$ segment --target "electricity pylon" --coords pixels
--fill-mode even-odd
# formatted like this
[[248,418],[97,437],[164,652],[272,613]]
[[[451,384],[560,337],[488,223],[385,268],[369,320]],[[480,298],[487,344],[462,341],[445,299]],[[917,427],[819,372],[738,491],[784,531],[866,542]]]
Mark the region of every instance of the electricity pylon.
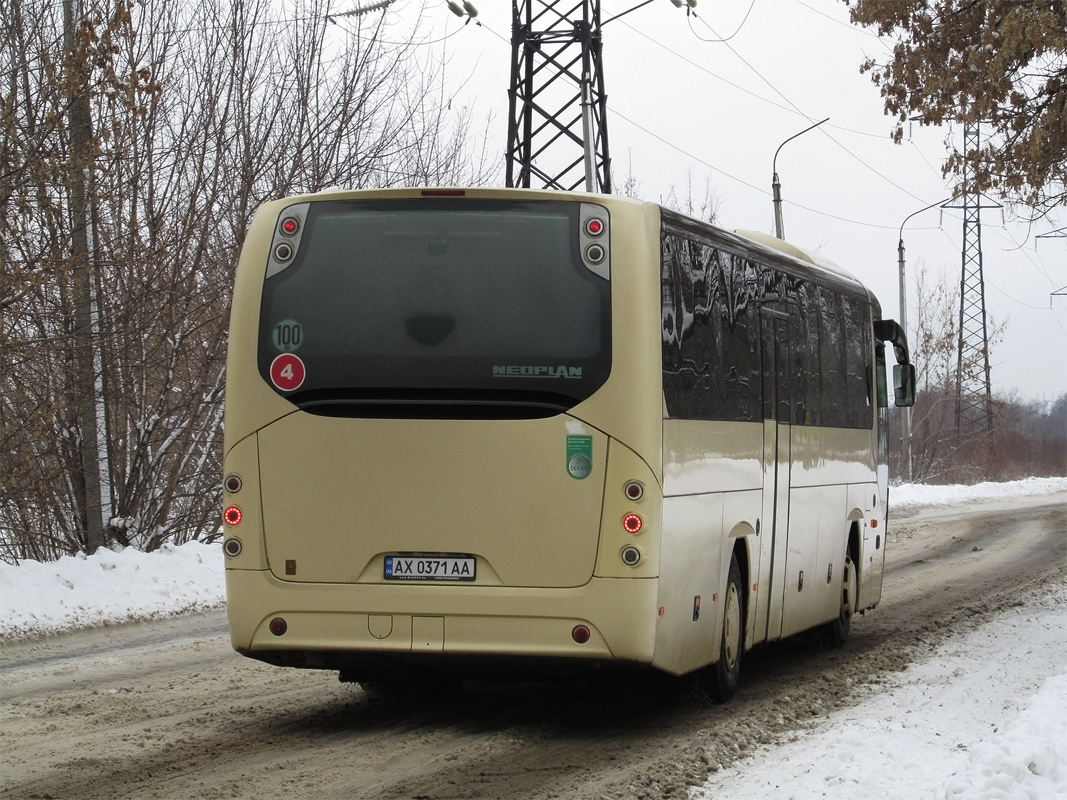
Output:
[[531,187],[611,193],[602,54],[601,49],[600,0],[513,0],[512,55],[506,177],[507,187]]
[[958,437],[991,431],[993,420],[990,374],[988,331],[985,301],[981,231],[981,209],[1000,207],[998,203],[983,205],[981,193],[975,190],[972,168],[966,156],[977,151],[980,143],[979,124],[975,123],[964,126],[964,189],[962,206],[947,206],[963,209],[963,237],[957,360],[955,424]]

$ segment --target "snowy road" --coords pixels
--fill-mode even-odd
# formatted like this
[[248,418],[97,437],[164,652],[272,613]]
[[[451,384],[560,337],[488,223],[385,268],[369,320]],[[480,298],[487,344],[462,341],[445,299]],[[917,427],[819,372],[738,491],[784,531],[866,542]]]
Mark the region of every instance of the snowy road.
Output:
[[338,684],[334,674],[282,670],[242,659],[231,651],[220,612],[7,644],[0,649],[2,798],[224,798],[235,797],[456,798],[565,798],[680,797],[762,745],[788,741],[831,712],[871,701],[887,678],[921,660],[948,638],[984,625],[1005,609],[1020,607],[1064,584],[1067,575],[1067,504],[1062,494],[974,502],[964,507],[930,508],[892,521],[883,604],[852,624],[852,641],[842,650],[825,650],[802,638],[766,647],[746,656],[742,688],[729,706],[713,706],[696,694],[673,706],[646,697],[648,685],[592,689],[573,685],[472,685],[450,698],[395,697],[369,702],[358,687]]

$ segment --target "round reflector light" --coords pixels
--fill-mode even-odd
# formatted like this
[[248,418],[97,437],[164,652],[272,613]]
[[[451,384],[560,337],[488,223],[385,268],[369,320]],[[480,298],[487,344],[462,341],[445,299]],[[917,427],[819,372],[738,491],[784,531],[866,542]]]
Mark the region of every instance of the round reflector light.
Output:
[[627,532],[631,534],[637,534],[641,529],[643,524],[641,517],[634,513],[630,513],[625,516],[622,521],[622,525]]
[[243,485],[241,478],[235,474],[230,474],[225,478],[224,485],[225,490],[231,494],[239,492]]
[[576,625],[572,631],[572,639],[578,644],[585,644],[590,640],[591,636],[590,629],[584,625]]
[[286,235],[291,236],[296,234],[299,229],[299,220],[294,217],[286,217],[281,224],[281,232]]
[[637,501],[641,499],[644,491],[643,486],[639,481],[630,481],[624,487],[624,494],[630,501]]
[[224,512],[224,521],[229,525],[234,526],[240,523],[243,517],[242,511],[237,506],[229,506]]
[[271,620],[269,624],[269,629],[272,634],[276,636],[281,636],[287,632],[287,623],[283,618],[277,617]]

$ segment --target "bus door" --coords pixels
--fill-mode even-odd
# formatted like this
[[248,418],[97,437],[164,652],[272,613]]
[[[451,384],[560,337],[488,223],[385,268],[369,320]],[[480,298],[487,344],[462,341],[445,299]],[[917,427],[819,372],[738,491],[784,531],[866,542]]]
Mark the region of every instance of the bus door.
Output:
[[789,513],[791,396],[788,368],[790,362],[789,316],[783,312],[763,307],[761,333],[764,423],[763,505],[759,540],[759,561],[753,641],[773,641],[781,637],[785,591],[784,575],[787,550]]

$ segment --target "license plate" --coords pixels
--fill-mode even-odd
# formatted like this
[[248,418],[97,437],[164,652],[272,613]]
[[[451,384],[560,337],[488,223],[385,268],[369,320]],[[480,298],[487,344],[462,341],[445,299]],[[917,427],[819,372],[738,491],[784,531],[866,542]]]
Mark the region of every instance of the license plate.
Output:
[[385,580],[428,581],[474,581],[476,572],[476,558],[466,556],[418,556],[392,555],[385,557],[384,576]]

